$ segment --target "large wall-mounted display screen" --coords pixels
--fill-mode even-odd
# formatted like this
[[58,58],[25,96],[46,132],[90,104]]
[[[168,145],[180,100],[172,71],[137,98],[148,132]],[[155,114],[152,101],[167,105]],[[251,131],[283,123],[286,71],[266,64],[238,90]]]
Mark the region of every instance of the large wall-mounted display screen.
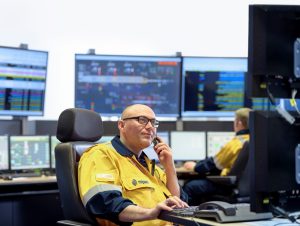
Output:
[[0,47],[0,115],[25,116],[41,116],[44,112],[44,107],[46,83],[47,67],[48,52],[6,47]]
[[146,56],[94,55],[75,54],[75,107],[89,109],[93,110],[99,113],[104,117],[119,116],[126,106],[137,103],[145,104],[151,107],[158,117],[178,117],[180,110],[180,86],[181,64],[181,57],[175,57]]
[[182,95],[181,113],[183,117],[223,117],[234,116],[234,111],[242,107],[250,107],[257,110],[263,110],[268,108],[268,101],[262,98],[252,99],[245,96],[245,79],[247,72],[247,58],[214,57],[183,57],[182,76]]

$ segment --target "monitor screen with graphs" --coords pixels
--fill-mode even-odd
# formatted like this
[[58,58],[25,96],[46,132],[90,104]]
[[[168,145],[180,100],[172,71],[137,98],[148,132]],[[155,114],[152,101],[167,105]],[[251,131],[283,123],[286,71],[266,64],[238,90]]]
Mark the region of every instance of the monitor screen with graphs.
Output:
[[235,133],[233,132],[216,132],[208,131],[207,134],[207,157],[211,157],[218,153],[219,152],[221,148],[235,136]]
[[48,52],[6,47],[0,47],[0,115],[25,116],[41,116],[44,112],[44,104],[46,84],[47,66]]
[[181,63],[181,57],[138,56],[102,55],[91,55],[75,54],[75,107],[89,109],[93,110],[99,113],[104,117],[120,116],[121,113],[126,106],[137,103],[145,104],[151,107],[158,117],[178,117],[180,111],[179,107],[180,103],[180,85]]
[[6,135],[1,135],[0,138],[0,170],[8,170],[9,168],[9,157],[8,159],[9,153],[8,140],[8,136]]
[[57,144],[62,143],[55,137],[57,136],[54,135],[50,136],[50,140],[51,152],[51,168],[54,169],[55,167],[55,148]]
[[37,135],[35,136],[10,136],[10,160],[11,170],[24,170],[41,169],[50,168],[50,150],[49,135]]
[[[156,159],[154,160],[158,161],[158,157],[153,148],[153,144],[152,143],[149,147],[143,150],[150,160],[151,159]],[[169,134],[169,132],[165,131],[159,131],[161,132],[157,132],[157,136],[159,136],[166,144],[170,145]]]
[[205,132],[197,131],[171,131],[170,136],[171,146],[173,154],[174,161],[201,160],[205,158],[206,158],[206,134]]
[[181,113],[183,117],[225,117],[234,117],[234,111],[242,107],[250,107],[257,110],[266,110],[269,104],[267,99],[261,98],[252,99],[246,97],[244,86],[245,82],[244,82],[247,71],[247,58],[214,57],[183,57],[182,70],[182,94]]

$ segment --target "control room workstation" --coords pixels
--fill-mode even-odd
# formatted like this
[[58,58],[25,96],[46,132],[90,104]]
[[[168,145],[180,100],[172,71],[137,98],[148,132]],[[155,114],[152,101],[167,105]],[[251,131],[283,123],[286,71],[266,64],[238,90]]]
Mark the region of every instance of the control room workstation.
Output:
[[[10,136],[6,135],[0,135],[0,169],[1,171],[0,178],[7,180],[19,177],[29,177],[48,176],[55,175],[55,161],[54,150],[56,145],[60,143],[56,136],[42,135],[14,135]],[[212,156],[228,141],[233,138],[234,134],[233,132],[208,132],[186,131],[173,131],[169,132],[159,132],[156,134],[172,147],[174,161],[179,165],[185,161],[194,161],[203,159],[208,156]],[[153,149],[153,144],[146,149],[144,151],[150,159],[158,160]],[[101,143],[109,141],[114,137],[112,136],[104,136],[97,142]],[[190,150],[187,155],[186,150]]]

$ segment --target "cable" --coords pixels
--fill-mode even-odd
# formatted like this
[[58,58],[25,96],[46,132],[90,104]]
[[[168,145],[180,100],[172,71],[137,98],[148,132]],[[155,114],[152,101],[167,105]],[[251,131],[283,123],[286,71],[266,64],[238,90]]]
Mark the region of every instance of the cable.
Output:
[[288,222],[283,222],[285,223],[278,223],[272,226],[284,225],[289,226],[294,226],[300,224],[297,222],[292,223]]
[[296,222],[297,224],[297,218],[299,217],[296,217],[291,214],[290,214],[283,209],[279,207],[271,205],[272,211],[274,214],[275,215],[283,216],[285,218],[289,220],[293,223]]
[[267,83],[267,90],[268,98],[271,103],[271,104],[275,106],[276,104],[276,102],[270,90],[269,89],[269,83]]
[[292,107],[294,107],[299,115],[300,115],[300,112],[298,108],[297,103],[295,99],[297,92],[296,88],[295,90],[294,88],[292,91],[292,99],[290,99],[290,103]]

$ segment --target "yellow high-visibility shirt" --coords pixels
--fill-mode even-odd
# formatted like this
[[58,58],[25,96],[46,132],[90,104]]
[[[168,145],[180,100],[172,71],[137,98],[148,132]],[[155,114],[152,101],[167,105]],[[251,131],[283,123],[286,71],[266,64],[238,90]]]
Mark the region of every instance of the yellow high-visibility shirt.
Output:
[[[134,155],[130,156],[123,155],[115,149],[111,142],[107,142],[93,146],[82,155],[79,163],[78,174],[79,190],[84,206],[94,197],[98,195],[102,192],[112,192],[116,195],[116,191],[120,191],[120,197],[131,200],[136,205],[146,208],[154,208],[159,203],[163,201],[171,195],[166,186],[166,176],[163,170],[157,166],[155,166],[154,175],[152,175],[151,161],[146,157],[147,169],[139,163]],[[141,222],[134,222],[133,225],[168,225],[169,223],[158,219],[154,220]],[[111,221],[103,220],[100,224],[111,225],[115,225]]]
[[230,171],[238,155],[242,148],[245,141],[249,141],[249,134],[245,134],[241,135],[237,135],[224,146],[221,149],[214,157],[214,162],[217,168],[221,170],[222,170],[220,175],[222,176],[226,176]]

